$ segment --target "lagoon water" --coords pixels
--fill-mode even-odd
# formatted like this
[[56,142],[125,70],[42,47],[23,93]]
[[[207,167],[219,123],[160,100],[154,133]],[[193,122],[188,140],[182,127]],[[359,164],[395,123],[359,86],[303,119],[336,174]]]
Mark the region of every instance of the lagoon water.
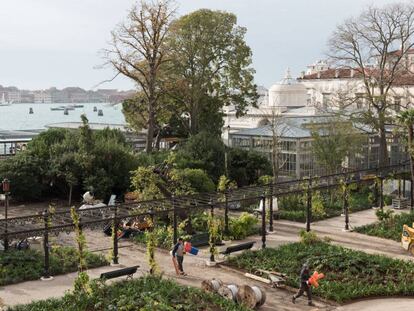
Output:
[[[33,130],[44,129],[46,125],[54,123],[67,122],[81,122],[80,116],[85,113],[90,123],[119,124],[125,124],[125,119],[123,114],[121,105],[112,106],[104,103],[82,103],[83,108],[75,108],[75,110],[69,110],[68,115],[64,115],[64,111],[51,111],[50,108],[71,105],[71,104],[58,103],[52,104],[35,104],[13,104],[9,106],[0,106],[0,130]],[[98,116],[98,112],[94,112],[93,110],[95,106],[103,111],[103,116]],[[33,114],[29,114],[30,108],[33,108]]]

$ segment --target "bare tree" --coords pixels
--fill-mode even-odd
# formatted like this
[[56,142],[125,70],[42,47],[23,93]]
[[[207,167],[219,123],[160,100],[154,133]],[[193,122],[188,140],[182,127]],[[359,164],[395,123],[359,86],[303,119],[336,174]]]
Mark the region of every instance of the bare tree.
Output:
[[265,116],[265,122],[267,126],[269,126],[272,135],[271,139],[271,159],[273,178],[273,182],[277,182],[281,170],[287,161],[282,159],[282,137],[286,131],[286,119],[277,108],[273,102],[273,105],[261,110],[262,115]]
[[110,47],[104,51],[109,64],[114,67],[117,72],[122,74],[136,82],[139,88],[139,92],[143,95],[143,100],[139,103],[146,109],[141,109],[146,113],[141,113],[141,116],[145,121],[147,131],[146,148],[146,152],[151,152],[153,147],[153,143],[156,125],[157,111],[160,104],[159,100],[162,93],[161,76],[164,64],[168,61],[167,56],[166,37],[169,31],[169,26],[175,12],[169,0],[158,0],[154,1],[142,1],[134,5],[128,14],[126,21],[118,25],[111,33],[111,38]]
[[332,35],[329,41],[330,59],[339,67],[355,71],[354,77],[361,79],[365,99],[369,105],[357,116],[361,121],[369,125],[379,134],[379,166],[387,165],[388,161],[386,134],[386,124],[391,121],[390,111],[394,102],[389,98],[393,87],[401,83],[405,76],[410,74],[407,64],[409,50],[414,46],[413,39],[414,27],[414,8],[412,3],[401,3],[386,6],[382,8],[370,7],[363,12],[359,17],[346,20],[343,24],[339,25]]

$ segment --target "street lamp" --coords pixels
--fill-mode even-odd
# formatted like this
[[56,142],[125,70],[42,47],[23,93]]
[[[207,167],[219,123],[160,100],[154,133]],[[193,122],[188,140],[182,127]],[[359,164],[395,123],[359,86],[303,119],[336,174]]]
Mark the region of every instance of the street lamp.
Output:
[[10,183],[8,179],[6,177],[2,182],[2,186],[5,197],[5,227],[4,246],[4,250],[7,251],[8,249],[8,238],[7,234],[8,232],[8,215],[9,199],[10,187]]

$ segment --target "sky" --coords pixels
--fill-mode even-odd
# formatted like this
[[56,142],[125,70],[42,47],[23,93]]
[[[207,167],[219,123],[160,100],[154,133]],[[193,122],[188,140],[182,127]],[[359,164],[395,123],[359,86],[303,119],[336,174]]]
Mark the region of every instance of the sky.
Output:
[[[45,89],[53,86],[59,88],[74,86],[91,89],[101,82],[112,78],[115,74],[111,68],[101,68],[103,63],[101,50],[107,46],[111,30],[126,17],[127,11],[133,4],[134,0],[0,0],[0,86],[16,86],[21,89]],[[253,52],[253,66],[256,70],[255,81],[258,85],[269,87],[281,79],[289,66],[294,76],[299,76],[301,71],[306,70],[306,66],[324,57],[328,38],[337,25],[349,17],[357,15],[371,3],[378,6],[398,1],[392,0],[176,0],[179,7],[177,16],[202,8],[228,11],[237,14],[238,24],[247,28],[246,40]],[[134,88],[134,83],[124,77],[117,77],[114,81],[101,84],[99,88],[116,88],[122,90]]]

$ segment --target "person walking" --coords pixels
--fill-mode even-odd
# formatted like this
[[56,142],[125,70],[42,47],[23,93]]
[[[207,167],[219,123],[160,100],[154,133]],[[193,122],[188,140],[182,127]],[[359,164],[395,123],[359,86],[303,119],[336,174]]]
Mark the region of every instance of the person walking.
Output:
[[186,274],[183,269],[184,251],[184,246],[183,239],[181,238],[179,238],[172,251],[173,260],[176,258],[178,264],[179,274],[183,275],[187,275]]
[[297,298],[301,297],[304,293],[305,292],[306,292],[308,299],[308,305],[311,306],[315,306],[312,301],[311,285],[309,283],[310,274],[309,267],[308,263],[304,263],[301,270],[300,275],[300,287],[297,293],[297,294],[292,297],[292,303],[295,303]]

